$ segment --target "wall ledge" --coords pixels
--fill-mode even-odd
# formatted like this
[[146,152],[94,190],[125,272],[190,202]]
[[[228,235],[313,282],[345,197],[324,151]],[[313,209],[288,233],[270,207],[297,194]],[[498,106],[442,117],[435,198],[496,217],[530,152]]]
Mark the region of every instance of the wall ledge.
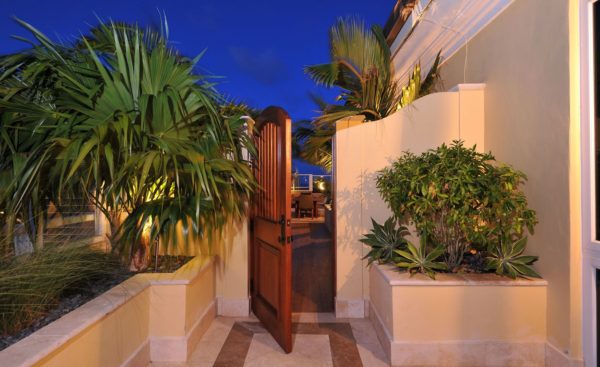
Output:
[[371,264],[377,270],[390,286],[493,286],[544,287],[548,284],[546,280],[542,279],[526,279],[522,278],[512,279],[491,273],[480,274],[468,273],[463,274],[445,273],[436,274],[436,279],[434,280],[423,274],[414,274],[412,275],[407,272],[399,272],[393,265]]
[[456,92],[474,90],[484,90],[486,85],[485,83],[462,83],[456,85],[452,87],[447,91],[452,92]]
[[[147,273],[137,274],[88,302],[5,349],[0,352],[0,360],[8,366],[31,366],[46,358],[71,340],[83,334],[128,302],[136,297],[151,286],[189,284],[199,275],[211,268],[214,261],[212,258],[204,258],[196,257],[173,273],[151,274]],[[122,365],[129,365],[131,361],[144,360],[144,355],[152,343],[145,342]],[[206,310],[202,317],[206,316]]]

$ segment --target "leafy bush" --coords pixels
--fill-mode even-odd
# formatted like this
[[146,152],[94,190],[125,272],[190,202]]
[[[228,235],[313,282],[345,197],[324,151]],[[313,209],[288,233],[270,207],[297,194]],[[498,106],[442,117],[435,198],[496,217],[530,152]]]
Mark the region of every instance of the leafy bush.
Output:
[[526,197],[519,187],[526,179],[525,174],[509,166],[496,163],[495,159],[490,153],[479,153],[474,148],[465,148],[462,141],[454,141],[451,146],[442,145],[418,156],[408,152],[403,155],[389,167],[381,170],[377,178],[377,188],[397,218],[414,224],[419,235],[428,239],[430,248],[444,247],[444,259],[449,271],[461,271],[465,253],[469,250],[486,253],[488,268],[502,274],[513,276],[538,276],[533,270],[526,270],[537,258],[532,256],[517,261],[519,271],[506,270],[506,261],[497,262],[494,258],[513,259],[522,253],[522,248],[504,251],[506,241],[514,242],[533,232],[533,228],[537,221],[535,212],[528,207]]
[[372,262],[387,263],[392,261],[395,255],[395,251],[399,249],[406,248],[408,242],[404,237],[410,233],[407,228],[403,226],[396,228],[396,219],[393,217],[389,217],[382,226],[381,224],[372,219],[373,228],[369,234],[364,235],[364,238],[359,241],[371,247],[371,249],[363,259],[368,259],[369,266]]
[[105,277],[110,277],[124,273],[119,260],[112,256],[85,248],[78,248],[62,249],[58,247],[50,247],[32,254],[15,257],[10,260],[0,264],[0,335],[11,335],[27,327],[47,313],[49,309],[56,305],[65,293],[83,291],[89,281]]

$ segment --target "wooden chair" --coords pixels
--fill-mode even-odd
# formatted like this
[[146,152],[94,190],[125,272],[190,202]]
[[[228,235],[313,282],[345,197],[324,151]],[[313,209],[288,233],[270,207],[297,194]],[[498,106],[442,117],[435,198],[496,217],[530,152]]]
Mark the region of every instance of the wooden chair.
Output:
[[311,218],[313,218],[314,201],[313,200],[312,194],[302,194],[298,199],[298,217],[301,217],[303,213],[309,212]]

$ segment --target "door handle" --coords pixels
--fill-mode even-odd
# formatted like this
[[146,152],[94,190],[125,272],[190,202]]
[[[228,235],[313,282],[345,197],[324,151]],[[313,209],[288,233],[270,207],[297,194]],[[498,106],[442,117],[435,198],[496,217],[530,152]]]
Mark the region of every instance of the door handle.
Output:
[[282,215],[280,221],[279,220],[280,228],[280,235],[278,239],[280,243],[285,243],[286,241],[286,230],[285,232],[286,226],[286,222],[285,215]]
[[280,235],[278,238],[279,243],[285,244],[286,243],[290,243],[294,240],[292,236],[287,236],[286,238],[286,226],[291,226],[291,222],[290,219],[286,219],[284,215],[282,215],[280,221],[279,220],[280,228]]

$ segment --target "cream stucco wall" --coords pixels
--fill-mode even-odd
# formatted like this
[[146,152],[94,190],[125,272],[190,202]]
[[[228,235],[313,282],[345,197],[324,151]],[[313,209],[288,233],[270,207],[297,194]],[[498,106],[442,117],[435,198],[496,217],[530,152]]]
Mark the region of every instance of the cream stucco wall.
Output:
[[546,298],[547,282],[543,280],[513,280],[492,274],[438,274],[435,281],[421,274],[413,276],[395,271],[392,265],[373,265],[370,269],[371,294],[370,317],[386,352],[394,366],[434,365],[457,366],[501,366],[526,365],[536,366],[545,365],[546,317]]
[[201,238],[195,238],[190,235],[186,237],[183,230],[179,228],[176,246],[171,246],[167,251],[172,254],[183,254],[191,256],[214,256],[216,267],[216,292],[219,315],[230,316],[247,316],[249,312],[249,255],[247,218],[232,218],[225,224],[222,230],[214,233],[208,234]]
[[569,13],[573,23],[573,10],[568,0],[516,0],[457,53],[443,64],[442,79],[448,85],[465,82],[486,84],[485,113],[485,136],[486,148],[492,151],[500,161],[506,162],[525,172],[530,177],[525,189],[530,205],[538,212],[539,224],[529,242],[529,253],[540,255],[537,268],[548,282],[548,342],[576,359],[581,357],[579,298],[578,292],[579,272],[572,256],[578,256],[580,244],[574,233],[579,231],[579,222],[570,213],[579,209],[572,193],[579,192],[578,172],[572,171],[579,158],[573,155],[572,136],[578,134],[578,129],[572,128],[577,122],[570,123],[574,106],[570,106]]
[[363,317],[367,311],[363,300],[369,298],[369,282],[366,261],[361,260],[366,252],[365,246],[358,240],[371,229],[371,217],[381,223],[390,216],[390,211],[382,200],[375,185],[377,171],[387,166],[405,151],[409,150],[417,154],[456,139],[464,139],[466,144],[471,146],[476,144],[480,149],[484,149],[483,109],[484,85],[461,85],[452,92],[437,93],[426,96],[416,101],[411,105],[380,121],[361,123],[357,119],[338,122],[334,143],[334,158],[336,225],[336,314],[341,317]]

